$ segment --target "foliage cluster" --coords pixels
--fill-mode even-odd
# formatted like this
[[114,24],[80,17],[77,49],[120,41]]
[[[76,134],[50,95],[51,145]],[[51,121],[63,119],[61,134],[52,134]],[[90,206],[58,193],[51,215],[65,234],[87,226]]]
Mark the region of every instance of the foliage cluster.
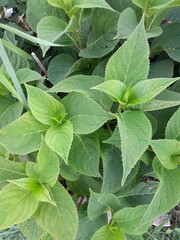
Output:
[[0,229],[6,229],[16,224],[27,239],[42,240],[58,239],[67,240],[141,240],[155,219],[175,207],[180,202],[180,107],[180,13],[180,0],[174,0],[45,0],[13,1],[3,0],[2,7],[14,2],[18,12],[8,20],[1,19],[0,60],[0,207]]

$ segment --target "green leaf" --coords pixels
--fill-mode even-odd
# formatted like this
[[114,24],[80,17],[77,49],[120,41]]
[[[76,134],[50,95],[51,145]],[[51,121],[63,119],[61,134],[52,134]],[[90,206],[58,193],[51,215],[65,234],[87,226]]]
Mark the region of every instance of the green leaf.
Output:
[[116,80],[110,80],[112,81],[107,81],[103,83],[92,88],[93,89],[99,90],[106,93],[112,97],[114,101],[121,103],[123,100],[124,95],[127,89],[125,85],[121,82]]
[[169,57],[178,62],[180,62],[180,36],[179,32],[177,35],[177,29],[179,29],[180,25],[180,23],[172,23],[174,24],[170,24],[163,28],[163,34],[157,38],[154,39],[152,46],[152,52],[154,47],[155,49],[156,45],[162,45],[164,49],[167,53],[169,56]]
[[69,159],[68,164],[75,170],[81,174],[83,174],[89,176],[100,177],[99,168],[99,159],[100,155],[99,142],[98,135],[95,133],[88,135],[75,135],[73,141],[71,149],[69,155]]
[[112,137],[110,137],[102,142],[105,143],[110,144],[115,146],[115,147],[120,149],[121,147],[121,142],[119,141],[121,141],[118,127],[116,127],[111,136]]
[[173,76],[174,68],[174,64],[172,60],[170,59],[165,59],[167,60],[162,60],[151,64],[150,67],[149,76],[148,74],[148,79],[155,78],[172,78]]
[[178,0],[154,0],[156,1],[151,1],[151,3],[149,7],[149,9],[154,9],[152,10],[157,9],[158,9],[158,10],[169,6],[173,6],[175,2],[175,6],[178,1],[178,4],[180,4],[180,1]]
[[[35,219],[39,225],[49,233],[56,239],[63,240],[74,240],[76,235],[78,223],[76,206],[67,191],[58,183],[55,183],[57,184],[50,189],[50,193],[54,202],[56,203],[56,207],[48,203],[40,203],[38,208],[35,214],[34,215]],[[53,218],[48,217],[53,215]]]
[[75,181],[79,178],[79,174],[68,164],[68,166],[63,160],[62,163],[60,165],[60,175],[65,179],[69,181]]
[[32,162],[28,162],[26,165],[26,172],[29,177],[38,179],[41,183],[46,184],[47,184],[52,187],[55,184],[59,174],[59,160],[56,154],[49,148],[43,138],[41,144],[38,154],[37,159],[37,164]]
[[19,228],[23,235],[26,239],[27,240],[38,239],[42,239],[42,237],[47,233],[39,226],[38,226],[33,218],[31,218],[27,220],[26,221],[19,224],[18,223],[18,228]]
[[123,171],[122,164],[121,156],[121,152],[120,150],[116,148],[108,147],[109,148],[105,148],[102,152],[103,168],[103,182],[101,192],[104,193],[114,193],[121,189],[121,183]]
[[140,205],[134,208],[125,208],[121,210],[120,210],[114,214],[113,219],[124,232],[130,234],[135,235],[139,235],[147,231],[148,228],[150,224],[149,222],[145,224],[143,221],[141,225],[137,230],[137,227],[140,223],[143,216],[148,206],[149,205]]
[[75,59],[70,56],[71,55],[65,54],[60,54],[56,56],[51,60],[51,61],[48,67],[48,78],[49,80],[53,85],[58,83],[63,80],[71,73],[71,69],[74,63],[75,63]]
[[[109,10],[103,9],[96,9],[93,11],[92,22],[92,28],[89,34],[88,39],[86,46],[86,48],[82,49],[78,56],[80,56],[84,58],[97,58],[102,57],[109,53],[109,52],[113,50],[118,42],[118,40],[113,38],[116,36],[117,23],[119,15],[115,12],[110,12]],[[108,22],[107,20],[108,17]]]
[[36,87],[30,86],[31,85],[26,85],[28,96],[28,103],[32,112],[33,116],[40,122],[47,125],[52,125],[56,123],[57,122],[53,119],[56,118],[57,118],[58,121],[61,121],[62,118],[65,113],[65,109],[62,103],[54,98],[44,91]]
[[132,86],[138,82],[147,79],[149,68],[149,48],[145,30],[144,25],[144,17],[143,17],[140,22],[126,42],[120,47],[110,59],[106,67],[105,80],[118,80],[122,82],[127,86]]
[[132,33],[138,24],[137,17],[134,10],[131,8],[126,8],[120,15],[118,22],[117,34],[115,38],[118,39],[127,39]]
[[106,225],[104,226],[97,231],[95,233],[92,237],[91,240],[119,240],[117,239],[121,240],[125,240],[126,239],[123,233],[119,228],[110,226],[108,225]]
[[78,231],[76,239],[77,240],[91,239],[91,238],[95,231],[96,231],[103,226],[107,224],[107,217],[103,215],[95,221],[90,221],[87,215],[87,211],[84,204],[84,207],[82,206],[79,211],[78,214],[78,218],[79,222],[78,227]]
[[131,0],[134,4],[143,9],[146,9],[148,6],[149,2],[148,1],[140,0]]
[[175,81],[180,80],[180,78],[157,78],[153,79],[146,80],[139,82],[130,89],[130,92],[128,102],[129,105],[144,103],[154,98],[155,97],[170,85],[174,83]]
[[[47,16],[43,18],[42,18],[38,24],[37,27],[37,34],[38,38],[43,39],[49,42],[54,42],[59,38],[66,32],[68,24],[62,20],[54,16]],[[45,55],[45,54],[50,47],[51,46],[45,46],[41,45],[41,48],[43,52],[43,55]]]
[[93,132],[102,126],[107,120],[111,118],[111,116],[102,109],[101,106],[86,96],[82,94],[78,93],[70,93],[63,99],[63,103],[68,113],[68,116],[71,121],[73,125],[74,132],[77,134],[88,134]]
[[45,78],[43,77],[37,72],[27,68],[22,68],[20,69],[16,72],[16,75],[18,79],[21,84],[24,83],[33,81],[38,80],[42,80]]
[[153,38],[158,36],[162,34],[163,32],[162,28],[158,26],[154,26],[156,27],[153,27],[148,30],[147,30],[146,34],[147,38]]
[[40,20],[44,17],[49,16],[54,16],[59,18],[65,21],[67,20],[67,17],[63,10],[52,6],[48,3],[48,1],[41,0],[35,1],[37,0],[30,0],[32,1],[27,1],[27,5],[26,18],[28,23],[33,31],[36,32],[37,30],[37,25]]
[[155,159],[153,163],[153,167],[155,172],[157,176],[160,180],[160,184],[159,185],[152,201],[148,207],[147,207],[143,217],[140,224],[141,225],[142,223],[145,224],[148,222],[152,221],[157,217],[165,213],[178,204],[180,200],[180,188],[177,188],[178,185],[180,181],[180,169],[168,170],[163,167],[157,159]]
[[23,109],[23,105],[21,103],[17,102],[14,101],[6,97],[0,97],[0,128],[2,128],[9,124],[10,123],[14,121],[18,118],[19,118],[21,114]]
[[13,162],[4,158],[0,157],[0,188],[5,187],[3,186],[7,184],[7,182],[5,181],[10,180],[17,179],[26,177],[25,167],[26,167],[25,163]]
[[[91,1],[89,4],[87,1],[83,0],[73,0],[71,4],[66,3],[65,4],[63,0],[48,0],[48,3],[56,7],[63,8],[69,16],[73,15],[77,10],[79,8],[103,8],[111,10],[114,10],[103,0],[91,0]],[[68,11],[69,10],[71,11]]]
[[163,91],[163,92],[159,94],[156,98],[151,100],[146,103],[134,106],[131,106],[135,109],[141,109],[143,111],[148,111],[161,110],[167,108],[173,107],[175,106],[179,106],[180,104],[180,94],[172,91],[166,90]]
[[96,193],[91,190],[90,191],[90,196],[88,206],[87,212],[88,210],[88,216],[91,221],[93,221],[97,219],[103,214],[106,213],[110,208],[112,211],[116,211],[119,210],[120,206],[120,202],[118,198],[113,194],[100,194]]
[[168,169],[173,169],[177,168],[178,164],[180,164],[180,142],[176,141],[178,140],[173,140],[166,139],[162,140],[153,140],[151,141],[151,145],[156,155],[160,161],[163,166]]
[[98,179],[91,177],[83,175],[80,175],[77,181],[72,181],[74,182],[68,181],[66,181],[68,188],[73,191],[71,192],[76,192],[78,196],[86,195],[89,196],[90,194],[89,189],[91,189],[95,192],[100,192],[101,188],[101,184]]
[[34,197],[35,198],[39,201],[42,202],[46,202],[50,203],[55,206],[57,206],[56,205],[52,199],[49,192],[45,186],[37,179],[31,178],[20,178],[22,179],[13,180],[9,180],[7,181],[18,186],[22,188],[23,189],[31,191]]
[[73,127],[72,123],[68,120],[66,120],[66,121],[59,125],[54,125],[49,128],[45,136],[45,140],[46,140],[48,146],[54,151],[61,156],[66,163],[68,163],[68,157],[71,146],[73,139]]
[[100,83],[104,82],[104,80],[102,77],[96,76],[76,75],[73,76],[69,77],[55,85],[51,88],[50,87],[49,92],[77,92],[82,93],[86,95],[91,98],[97,102],[105,109],[110,109],[112,102],[108,97],[107,99],[107,95],[101,92],[94,90],[90,89]]
[[16,35],[17,35],[31,42],[47,46],[62,46],[64,45],[56,44],[52,43],[42,39],[38,38],[35,37],[28,34],[17,29],[6,24],[1,24],[0,22],[0,28],[4,29],[13,33]]
[[34,198],[31,192],[31,191],[23,189],[13,184],[8,184],[7,186],[3,188],[0,192],[0,203],[1,201],[0,208],[0,213],[1,217],[0,222],[0,229],[4,229],[16,224],[20,223],[26,220],[31,216],[32,216],[35,211],[36,210],[38,205],[38,201]]
[[150,143],[152,133],[152,129],[150,121],[147,118],[143,112],[137,111],[126,111],[120,115],[117,115],[118,125],[120,133],[121,141],[122,156],[123,168],[123,172],[122,185],[123,185],[127,177],[132,169],[138,161]]
[[2,144],[10,153],[19,154],[24,155],[22,154],[27,154],[34,151],[38,150],[41,140],[41,135],[44,134],[47,129],[47,126],[38,122],[29,111],[22,116],[14,122],[8,125],[0,130],[0,144]]
[[173,115],[168,122],[165,133],[166,138],[171,139],[175,139],[179,141],[180,141],[180,108],[178,108],[178,109]]

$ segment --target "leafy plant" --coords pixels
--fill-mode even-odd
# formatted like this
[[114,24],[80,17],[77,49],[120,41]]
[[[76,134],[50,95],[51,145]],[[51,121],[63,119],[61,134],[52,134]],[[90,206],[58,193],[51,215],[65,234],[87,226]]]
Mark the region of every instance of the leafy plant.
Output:
[[[175,207],[180,202],[180,190],[178,186],[180,181],[180,123],[180,100],[179,83],[180,77],[179,32],[175,31],[179,26],[179,15],[171,22],[165,18],[179,11],[180,2],[176,0],[168,1],[143,1],[139,0],[125,1],[93,1],[77,0],[60,1],[52,0],[42,1],[28,0],[27,4],[26,17],[29,26],[28,31],[18,29],[16,24],[10,24],[14,21],[0,25],[3,30],[3,36],[0,40],[0,55],[2,60],[0,70],[0,174],[0,229],[6,229],[16,224],[27,239],[61,239],[66,240],[143,239],[155,219]],[[38,66],[33,62],[32,55],[35,54]],[[35,52],[31,55],[30,48]]]

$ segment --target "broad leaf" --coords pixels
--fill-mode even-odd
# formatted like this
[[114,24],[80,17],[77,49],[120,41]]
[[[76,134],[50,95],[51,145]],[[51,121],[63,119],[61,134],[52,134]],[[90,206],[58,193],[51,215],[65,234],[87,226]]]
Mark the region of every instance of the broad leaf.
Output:
[[19,154],[27,154],[34,151],[38,150],[41,140],[41,135],[44,134],[48,127],[43,124],[42,124],[35,119],[30,112],[27,112],[17,120],[14,122],[8,125],[0,130],[0,144],[2,144],[10,153]]
[[176,81],[180,79],[180,78],[158,78],[156,79],[151,79],[139,82],[131,88],[128,101],[128,105],[129,103],[130,105],[144,103],[152,99],[165,89],[170,85]]
[[74,14],[78,9],[79,8],[103,8],[111,10],[114,10],[103,0],[91,0],[91,2],[90,3],[84,0],[74,0],[70,2],[73,2],[69,4],[69,2],[65,4],[63,0],[48,0],[48,3],[56,7],[63,8],[69,16]]
[[0,27],[15,34],[16,35],[17,35],[29,41],[34,43],[43,45],[48,46],[63,46],[63,45],[52,43],[43,39],[38,38],[30,35],[24,32],[10,26],[6,24],[1,24],[0,22]]
[[100,155],[99,142],[98,137],[96,133],[92,133],[94,134],[86,135],[75,135],[73,141],[71,149],[69,155],[69,159],[68,164],[75,170],[79,173],[82,174],[89,176],[99,177],[100,176],[99,169],[99,159]]
[[35,211],[37,208],[38,204],[38,200],[35,199],[31,192],[31,191],[23,189],[15,185],[10,183],[0,191],[0,203],[1,201],[0,208],[0,217],[1,215],[0,222],[0,229],[4,229],[12,226],[12,225],[20,223],[26,220],[31,216],[32,216]]
[[8,182],[9,182],[17,186],[18,186],[23,189],[31,191],[34,198],[41,202],[47,202],[51,204],[56,206],[56,205],[52,199],[49,192],[45,186],[38,180],[34,178],[20,178],[22,179],[12,180],[8,180]]
[[88,96],[99,103],[104,109],[108,109],[111,107],[112,103],[112,102],[103,92],[95,91],[97,90],[92,90],[91,88],[103,82],[105,80],[101,77],[97,76],[76,75],[69,77],[55,85],[47,91],[52,92],[68,92],[66,93],[73,92],[77,92],[82,93]]
[[123,172],[122,185],[123,185],[127,177],[132,169],[138,161],[150,143],[152,133],[152,129],[150,121],[147,118],[143,112],[134,111],[125,111],[124,113],[117,115],[118,124],[121,140],[122,157],[123,167]]
[[131,106],[135,109],[141,109],[143,111],[148,111],[161,110],[167,108],[173,107],[175,106],[179,106],[180,104],[180,94],[172,91],[166,90],[165,90],[157,96],[156,97],[156,98],[151,100],[146,103],[140,104],[141,105]]
[[76,239],[77,240],[91,239],[92,236],[98,229],[107,224],[107,217],[105,216],[106,215],[102,216],[95,221],[90,221],[87,215],[87,211],[85,207],[86,206],[82,207],[81,207],[78,213],[78,218],[79,222],[78,227],[78,231]]
[[59,173],[59,160],[57,156],[47,145],[44,140],[43,138],[42,141],[37,158],[37,164],[32,162],[28,162],[26,165],[26,172],[29,177],[38,179],[41,183],[47,184],[51,186],[53,186],[55,183],[58,177]]
[[[36,222],[56,239],[63,240],[74,240],[76,235],[78,223],[76,206],[67,191],[58,183],[56,183],[56,185],[51,188],[50,191],[51,195],[53,199],[56,204],[56,206],[54,206],[48,203],[40,203],[38,209],[34,215]],[[53,218],[48,217],[53,215]]]
[[153,163],[154,170],[160,180],[160,184],[159,185],[152,201],[146,210],[140,224],[141,226],[142,222],[144,224],[149,223],[147,222],[152,221],[157,217],[165,213],[179,203],[180,199],[180,188],[177,188],[178,185],[180,181],[180,170],[179,168],[172,170],[168,170],[163,167],[157,159],[155,159]]
[[16,73],[16,75],[18,79],[21,84],[24,83],[33,81],[38,80],[42,80],[45,78],[43,77],[39,74],[39,73],[28,68],[23,68],[19,69]]
[[54,125],[49,128],[45,136],[45,140],[46,140],[48,146],[54,151],[61,156],[63,160],[67,163],[68,163],[68,157],[72,142],[73,138],[73,127],[72,123],[68,120],[66,121],[59,125]]
[[65,113],[65,109],[62,103],[54,98],[44,91],[35,87],[29,86],[31,85],[26,85],[27,90],[28,94],[28,103],[32,112],[32,113],[37,120],[42,123],[48,125],[52,125],[56,123],[56,120],[54,119],[57,119],[57,121],[61,121],[62,118]]
[[132,33],[138,24],[137,17],[133,9],[131,8],[126,8],[120,15],[118,22],[117,34],[115,38],[120,39],[125,39],[129,37]]
[[16,120],[21,114],[23,109],[23,105],[19,102],[16,102],[6,97],[0,97],[0,128],[2,128],[9,124],[10,123]]
[[123,171],[122,165],[121,154],[120,150],[115,148],[109,147],[107,148],[106,148],[102,151],[103,169],[103,180],[101,192],[104,193],[114,193],[121,189],[121,183]]
[[149,76],[148,74],[148,79],[155,78],[171,78],[173,77],[174,69],[174,64],[172,60],[170,59],[165,59],[167,60],[162,60],[151,64],[150,67]]
[[95,233],[92,237],[91,240],[118,240],[116,239],[124,240],[126,239],[123,233],[119,228],[110,226],[108,225],[106,225],[104,226],[97,231]]
[[92,88],[93,89],[99,90],[106,93],[112,97],[114,101],[124,104],[124,100],[123,98],[127,88],[126,87],[122,82],[115,80],[110,80],[112,81],[107,81],[103,83]]
[[121,147],[121,145],[120,141],[121,141],[118,127],[116,127],[111,136],[107,139],[102,142],[105,143],[110,144],[115,146],[115,147],[120,149]]
[[110,209],[113,211],[115,211],[119,210],[120,206],[120,202],[118,198],[113,194],[102,194],[94,193],[94,192],[90,190],[90,196],[88,206],[87,212],[88,210],[88,216],[91,221],[98,219],[101,215],[105,213]]
[[68,164],[68,166],[63,160],[62,163],[60,165],[60,175],[65,179],[69,181],[76,181],[79,177],[79,173],[73,168]]
[[175,23],[167,25],[163,30],[163,34],[157,38],[154,39],[152,47],[152,52],[156,45],[157,45],[161,44],[169,56],[171,58],[176,61],[180,62],[180,36],[179,32],[177,35],[177,29],[179,29],[180,25],[179,21],[178,23]]
[[146,36],[146,34],[144,26],[144,18],[142,18],[141,21],[128,39],[115,53],[110,59],[107,65],[106,69],[105,80],[118,80],[122,82],[127,86],[132,86],[138,82],[147,79],[149,68],[149,48]]
[[[114,39],[116,34],[117,28],[117,23],[119,15],[115,12],[110,12],[109,10],[103,9],[96,9],[93,11],[92,22],[92,28],[88,36],[88,39],[86,48],[82,49],[78,56],[80,56],[84,58],[99,58],[104,56],[113,50],[118,42],[118,40]],[[108,22],[107,20],[108,17]]]
[[146,9],[148,6],[149,2],[142,0],[131,0],[134,4],[143,9]]
[[165,133],[166,138],[171,139],[178,139],[176,140],[180,141],[180,108],[178,108],[178,109],[173,115],[168,122]]
[[75,59],[70,56],[71,55],[64,54],[60,54],[56,56],[55,56],[50,63],[48,67],[48,77],[49,81],[53,84],[56,84],[60,82],[60,81],[65,79],[71,72],[71,68],[75,62]]
[[0,188],[2,188],[6,183],[7,185],[7,180],[17,179],[26,177],[25,167],[26,167],[25,163],[14,162],[1,157],[0,158]]
[[176,140],[173,140],[165,139],[163,140],[155,140],[151,141],[151,145],[156,155],[160,161],[163,166],[168,169],[173,169],[177,168],[178,164],[180,164],[180,142]]
[[[38,38],[43,39],[49,42],[54,42],[59,38],[66,32],[67,28],[67,23],[60,19],[54,16],[47,16],[43,18],[42,18],[38,24],[37,27],[37,34]],[[45,54],[50,47],[49,46],[45,46],[41,45],[42,51],[44,56]]]
[[22,224],[18,224],[18,227],[23,235],[26,239],[27,240],[38,239],[42,239],[42,237],[47,233],[39,226],[38,226],[33,218],[31,218],[27,220],[26,221],[21,223]]
[[142,222],[141,226],[137,229],[137,227],[140,223],[143,216],[148,206],[149,205],[141,205],[134,208],[125,208],[116,212],[114,216],[113,215],[113,219],[125,233],[131,234],[134,235],[139,235],[147,231],[148,228],[150,224],[150,222],[149,222],[145,224]]
[[111,118],[111,116],[102,109],[101,106],[89,98],[82,94],[78,93],[71,93],[63,99],[63,103],[65,107],[68,114],[68,116],[71,121],[73,125],[74,132],[77,134],[88,134],[93,132],[102,126],[107,120]]
[[49,1],[39,0],[30,0],[32,1],[27,1],[27,6],[26,17],[27,21],[31,28],[34,32],[37,32],[37,25],[40,20],[44,17],[49,16],[54,16],[59,18],[65,21],[67,20],[67,17],[62,9],[59,9],[50,5],[48,2]]

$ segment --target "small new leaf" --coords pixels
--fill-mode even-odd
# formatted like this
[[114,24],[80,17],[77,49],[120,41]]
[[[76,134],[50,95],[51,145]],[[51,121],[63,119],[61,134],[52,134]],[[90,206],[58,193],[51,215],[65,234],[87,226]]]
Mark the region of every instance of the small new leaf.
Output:
[[17,186],[18,186],[23,189],[31,191],[33,195],[38,201],[43,202],[47,202],[51,203],[51,204],[56,206],[56,205],[52,199],[50,195],[48,190],[47,189],[38,179],[30,178],[21,178],[23,179],[11,180],[7,181],[9,182]]
[[103,83],[92,88],[93,89],[95,89],[103,92],[108,94],[109,96],[113,98],[113,100],[120,103],[124,105],[125,103],[123,101],[123,97],[125,93],[127,88],[126,88],[125,84],[119,81],[115,80],[110,80],[112,81],[107,81]]
[[65,109],[62,103],[59,101],[55,99],[47,93],[42,90],[32,86],[28,85],[26,85],[28,96],[28,103],[32,112],[33,116],[40,122],[46,125],[51,125],[55,124],[55,121],[51,118],[56,117],[58,117],[60,113],[61,114],[65,114]]
[[49,128],[45,136],[45,139],[48,146],[59,155],[60,155],[63,160],[67,163],[68,163],[68,157],[71,146],[73,139],[73,127],[72,123],[68,120],[66,120],[60,125],[54,125]]
[[165,139],[163,140],[153,140],[151,141],[151,145],[156,155],[163,166],[168,169],[175,169],[180,163],[180,142],[176,140]]

